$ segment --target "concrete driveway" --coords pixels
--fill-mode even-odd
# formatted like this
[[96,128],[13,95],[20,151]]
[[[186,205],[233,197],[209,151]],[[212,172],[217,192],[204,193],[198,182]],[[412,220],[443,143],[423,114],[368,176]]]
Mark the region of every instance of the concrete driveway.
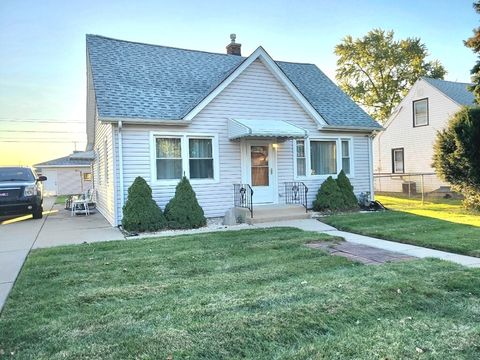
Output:
[[0,311],[28,254],[31,249],[61,245],[78,244],[85,242],[93,242],[124,239],[123,235],[117,228],[113,228],[98,212],[90,216],[70,216],[69,211],[64,210],[62,205],[54,205],[55,198],[44,198],[44,218],[35,220],[30,217],[21,217],[10,219],[0,219]]

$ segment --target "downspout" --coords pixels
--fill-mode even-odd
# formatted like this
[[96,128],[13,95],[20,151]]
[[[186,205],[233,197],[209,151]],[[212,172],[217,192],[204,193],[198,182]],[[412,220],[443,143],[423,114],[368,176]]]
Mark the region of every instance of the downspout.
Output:
[[369,178],[370,196],[370,200],[373,202],[375,198],[374,193],[374,182],[373,173],[374,175],[373,168],[373,152],[372,139],[375,135],[372,131],[372,135],[368,135],[368,154],[369,170],[370,174]]
[[[122,134],[122,120],[118,121],[118,150],[119,172],[119,180],[120,202],[120,209],[119,213],[123,212],[124,200],[124,188],[123,167],[123,155]],[[118,215],[120,214],[117,214],[117,219],[114,221],[118,222]]]

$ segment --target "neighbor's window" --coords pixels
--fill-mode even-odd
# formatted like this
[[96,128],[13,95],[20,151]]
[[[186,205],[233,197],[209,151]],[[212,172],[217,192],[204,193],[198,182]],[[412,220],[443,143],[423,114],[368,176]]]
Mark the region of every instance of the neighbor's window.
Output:
[[92,174],[88,172],[89,173],[83,173],[83,180],[86,181],[92,181]]
[[345,173],[346,174],[350,174],[350,141],[348,140],[343,140],[341,141],[342,155],[342,168]]
[[296,143],[296,160],[297,172],[297,176],[305,176],[306,174],[306,166],[305,145],[305,141],[303,140],[297,140]]
[[313,175],[328,175],[337,173],[336,141],[311,141],[310,144],[311,173]]
[[392,149],[392,173],[404,173],[404,151],[403,147],[398,149]]
[[413,102],[413,117],[414,127],[425,126],[429,124],[428,113],[428,99],[421,99],[423,100],[418,100]]
[[203,139],[189,138],[189,170],[191,179],[214,179],[214,170],[212,144],[212,139]]
[[156,163],[157,179],[180,179],[182,176],[182,161],[181,138],[156,138]]

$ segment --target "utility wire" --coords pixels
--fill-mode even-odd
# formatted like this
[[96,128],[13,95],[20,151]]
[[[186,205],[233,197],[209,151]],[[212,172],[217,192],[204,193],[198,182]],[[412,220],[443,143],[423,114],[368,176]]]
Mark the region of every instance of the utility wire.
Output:
[[66,131],[46,130],[14,130],[4,129],[0,129],[0,132],[5,131],[3,132],[16,133],[45,133],[49,134],[52,133],[73,134],[73,133],[77,134],[81,133],[85,134],[85,132],[83,131]]
[[70,121],[64,120],[48,120],[36,119],[38,120],[32,119],[12,119],[0,118],[0,122],[19,123],[39,123],[60,124],[81,124],[85,125],[85,121],[78,121],[74,120]]

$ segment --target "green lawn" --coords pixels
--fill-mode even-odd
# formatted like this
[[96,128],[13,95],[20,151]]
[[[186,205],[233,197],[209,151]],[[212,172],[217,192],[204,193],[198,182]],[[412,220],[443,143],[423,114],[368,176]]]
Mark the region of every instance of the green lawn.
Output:
[[15,359],[168,359],[418,359],[477,359],[480,349],[480,269],[470,269],[437,260],[419,260],[375,266],[362,265],[306,247],[305,243],[328,238],[324,235],[283,228],[112,242],[34,250],[28,258],[0,318],[0,348],[6,359],[12,351]]
[[389,240],[418,245],[467,255],[480,257],[480,214],[467,212],[462,206],[459,200],[440,199],[425,201],[423,206],[420,200],[389,196],[375,196],[379,201],[392,211],[368,213],[354,213],[334,215],[322,218],[322,222],[327,223],[339,229]]
[[55,203],[56,204],[62,204],[64,205],[66,200],[68,200],[66,199],[72,195],[58,195],[60,196],[56,196]]

